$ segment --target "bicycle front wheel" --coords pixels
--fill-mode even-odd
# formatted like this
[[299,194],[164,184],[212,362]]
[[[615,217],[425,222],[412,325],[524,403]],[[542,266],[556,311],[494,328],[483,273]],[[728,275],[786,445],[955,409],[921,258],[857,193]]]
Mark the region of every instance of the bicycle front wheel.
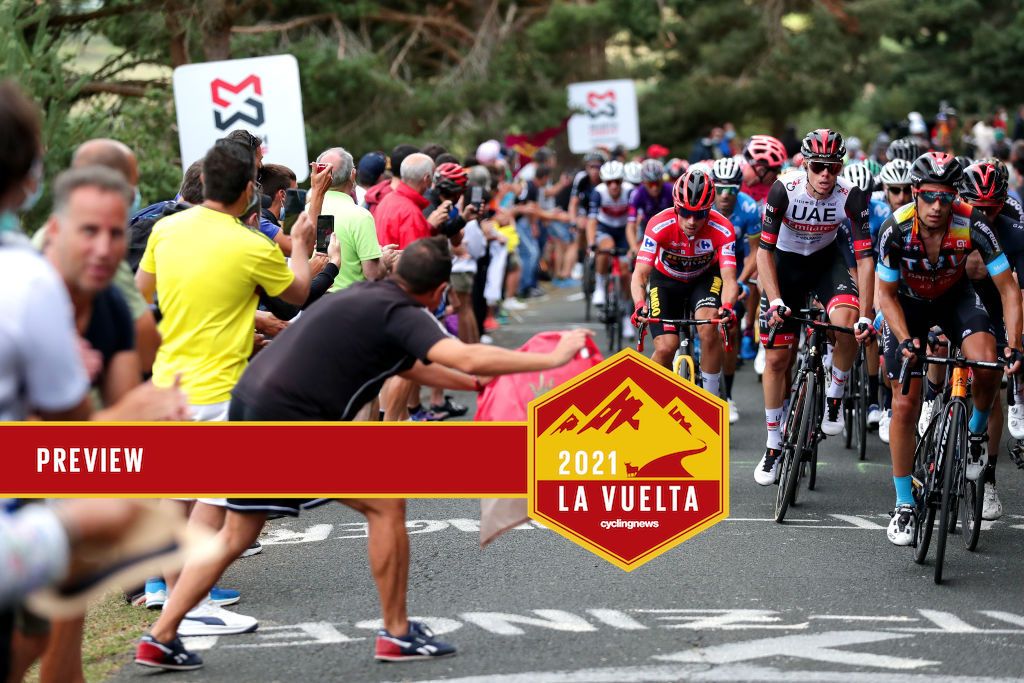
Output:
[[935,421],[933,420],[923,439],[919,439],[915,452],[913,475],[916,480],[914,490],[916,525],[914,544],[915,548],[915,562],[921,565],[925,561],[934,526],[936,507],[932,502],[933,494],[937,487],[939,479],[934,471],[934,465],[937,459],[936,454],[937,444],[935,434]]
[[972,552],[976,550],[980,535],[985,484],[983,473],[977,481],[969,481],[962,473],[962,494],[960,498],[960,514],[961,530],[966,549]]
[[966,458],[967,443],[965,406],[958,400],[954,400],[948,407],[943,456],[941,464],[942,476],[942,490],[939,517],[938,535],[936,539],[936,556],[934,574],[935,584],[941,584],[943,577],[943,568],[947,537],[950,532],[950,516],[955,513],[957,502],[956,482]]
[[866,460],[866,447],[868,427],[867,422],[867,414],[869,405],[867,367],[865,362],[861,361],[857,364],[857,386],[856,419],[855,419],[858,459],[862,461]]
[[592,316],[591,312],[592,306],[592,296],[595,289],[595,266],[594,259],[588,257],[584,263],[584,268],[583,277],[581,282],[583,295],[585,304],[585,321],[590,323]]
[[801,438],[805,433],[811,411],[808,403],[808,397],[813,395],[814,387],[803,377],[799,377],[786,421],[779,486],[777,494],[775,519],[778,523],[782,522],[789,507],[794,504],[802,467],[802,460],[805,441]]

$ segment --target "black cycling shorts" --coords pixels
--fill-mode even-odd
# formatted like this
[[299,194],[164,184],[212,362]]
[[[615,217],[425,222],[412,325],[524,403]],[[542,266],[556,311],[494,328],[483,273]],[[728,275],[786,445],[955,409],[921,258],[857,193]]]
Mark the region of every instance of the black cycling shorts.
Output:
[[[716,271],[708,271],[692,282],[686,283],[664,275],[659,271],[653,270],[649,281],[650,291],[649,296],[651,317],[660,317],[672,319],[684,319],[691,318],[694,312],[701,308],[712,308],[716,310],[721,307],[722,278]],[[651,323],[649,329],[651,336],[656,337],[666,334],[678,335],[678,326],[659,323]]]
[[[936,300],[924,301],[898,295],[910,337],[919,339],[925,344],[929,330],[938,325],[949,339],[961,340],[977,333],[992,333],[989,315],[972,285],[965,278],[960,286],[955,285]],[[883,352],[887,375],[891,381],[898,377],[903,358],[898,348],[902,340],[897,339],[888,324],[884,322],[882,330]],[[924,369],[919,366],[911,371],[912,377],[921,377]]]
[[[828,315],[837,307],[842,306],[859,309],[858,289],[839,247],[834,243],[828,247],[808,256],[775,250],[776,273],[781,298],[787,307],[795,310],[805,307],[810,295],[823,304]],[[788,347],[796,340],[799,326],[796,322],[786,321],[775,336],[774,347]],[[770,330],[768,313],[769,303],[767,296],[762,290],[760,323],[761,343],[767,345]]]
[[989,277],[982,280],[972,280],[971,283],[988,313],[992,332],[996,338],[997,350],[1001,353],[1007,345],[1006,331],[1001,297],[997,287]]

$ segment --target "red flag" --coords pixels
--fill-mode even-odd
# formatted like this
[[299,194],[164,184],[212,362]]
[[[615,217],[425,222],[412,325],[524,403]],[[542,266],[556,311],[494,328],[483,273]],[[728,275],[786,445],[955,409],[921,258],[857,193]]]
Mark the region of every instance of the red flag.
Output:
[[[489,384],[478,402],[476,421],[509,421],[526,422],[529,402],[603,361],[598,347],[592,339],[588,339],[587,344],[575,358],[564,366],[551,370],[500,376]],[[526,498],[481,499],[480,543],[483,547],[506,531],[528,520]],[[556,347],[562,332],[545,332],[534,336],[517,350],[527,352],[548,353]]]
[[530,161],[537,150],[545,145],[552,139],[564,131],[567,126],[570,117],[565,117],[560,124],[537,132],[530,133],[506,135],[504,142],[505,146],[515,150],[520,157],[519,166],[524,165]]

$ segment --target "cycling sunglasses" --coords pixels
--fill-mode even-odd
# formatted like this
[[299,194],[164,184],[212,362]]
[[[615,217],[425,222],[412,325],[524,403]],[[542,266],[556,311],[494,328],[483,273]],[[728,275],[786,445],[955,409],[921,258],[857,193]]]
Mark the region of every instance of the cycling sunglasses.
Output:
[[949,205],[956,199],[956,193],[952,192],[930,191],[920,191],[916,194],[928,204],[939,202],[944,206]]
[[711,209],[692,211],[681,208],[677,210],[678,215],[683,218],[694,218],[700,220],[708,217]]
[[615,179],[617,180],[610,180],[605,182],[606,185],[621,185],[623,181],[621,180]]
[[891,186],[887,188],[887,192],[892,195],[898,195],[902,196],[909,195],[913,192],[909,186]]
[[820,174],[827,170],[834,176],[838,176],[843,164],[817,161],[810,161],[808,163],[808,167],[814,174]]
[[715,187],[717,194],[733,195],[737,195],[739,191],[739,187],[734,185],[716,185]]

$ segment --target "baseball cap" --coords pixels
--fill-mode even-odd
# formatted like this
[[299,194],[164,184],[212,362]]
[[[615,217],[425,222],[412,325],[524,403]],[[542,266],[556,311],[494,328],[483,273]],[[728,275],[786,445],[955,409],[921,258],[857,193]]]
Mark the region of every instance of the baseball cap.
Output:
[[366,154],[360,159],[357,168],[357,179],[360,184],[369,185],[376,183],[387,167],[387,158],[383,152],[375,151]]

